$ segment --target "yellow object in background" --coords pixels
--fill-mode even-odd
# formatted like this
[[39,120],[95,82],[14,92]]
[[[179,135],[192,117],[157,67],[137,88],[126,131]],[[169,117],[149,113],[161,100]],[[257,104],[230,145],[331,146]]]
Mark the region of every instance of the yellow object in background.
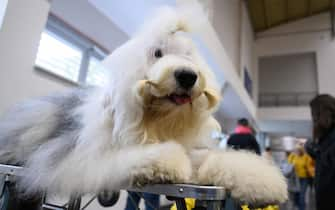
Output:
[[295,170],[295,172],[298,178],[307,178],[309,177],[307,169],[308,165],[309,156],[306,154],[301,155],[293,154],[294,153],[290,154],[288,158],[288,162],[292,164],[294,166]]
[[[185,201],[187,210],[192,210],[195,206],[195,199],[193,198],[185,198]],[[176,204],[172,204],[174,205],[169,209],[172,210],[177,210]]]
[[264,208],[250,209],[247,205],[243,205],[242,208],[242,210],[279,210],[279,207],[276,205],[271,205]]
[[[243,205],[242,207],[241,205],[242,210],[279,210],[279,207],[276,205],[271,205],[264,208],[250,209],[249,208],[247,205]],[[195,207],[195,203],[197,201],[193,198],[185,198],[185,201],[187,210],[191,210]],[[172,210],[177,210],[176,204],[172,204],[174,205],[169,209]]]
[[[279,207],[277,205],[269,206],[268,206],[264,208],[253,209],[249,209],[248,205],[244,205],[240,207],[242,207],[242,210],[279,210]],[[188,210],[192,210],[195,206],[195,199],[193,198],[185,198],[186,208]],[[177,210],[177,205],[175,204],[173,204],[170,210]]]

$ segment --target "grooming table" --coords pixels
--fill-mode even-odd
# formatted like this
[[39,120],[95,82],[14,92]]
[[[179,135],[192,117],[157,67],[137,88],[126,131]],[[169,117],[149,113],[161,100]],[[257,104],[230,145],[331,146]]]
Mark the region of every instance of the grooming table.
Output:
[[[238,205],[236,205],[232,199],[230,199],[223,187],[213,186],[203,186],[187,184],[155,184],[157,185],[152,185],[141,188],[132,188],[127,190],[136,192],[141,193],[150,193],[154,194],[165,195],[167,199],[175,201],[177,206],[177,210],[187,210],[186,205],[184,198],[192,198],[196,199],[196,209],[221,210],[233,210],[237,209]],[[15,177],[23,176],[23,168],[18,166],[0,164],[0,207],[5,204],[3,203],[8,201],[9,197],[9,193],[8,188],[10,182],[15,182]],[[45,202],[45,199],[43,199],[42,208],[44,210],[78,210],[84,208],[80,208],[81,196],[71,196],[70,200],[66,206],[59,206],[51,204]]]

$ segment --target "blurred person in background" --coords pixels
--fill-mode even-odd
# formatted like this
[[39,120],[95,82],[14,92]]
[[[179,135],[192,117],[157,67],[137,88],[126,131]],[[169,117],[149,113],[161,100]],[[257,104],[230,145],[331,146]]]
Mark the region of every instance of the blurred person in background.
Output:
[[247,119],[243,118],[238,120],[237,125],[233,134],[228,138],[227,143],[227,147],[229,147],[238,150],[247,150],[252,151],[259,155],[261,154],[260,152],[260,148],[253,133],[253,129],[251,128]]
[[305,210],[306,204],[306,199],[305,201],[307,186],[308,188],[308,179],[309,177],[307,167],[308,169],[308,163],[309,157],[305,151],[303,145],[297,143],[295,152],[290,154],[288,158],[288,162],[293,165],[295,173],[295,174],[299,181],[299,188],[297,192],[295,192],[294,199],[294,203],[298,208],[300,210]]
[[315,97],[310,103],[313,125],[313,137],[314,137],[312,141],[308,141],[305,145],[306,150],[315,161],[315,188],[316,204],[317,210],[334,210],[335,186],[335,98],[332,96],[327,94],[323,94]]
[[281,205],[280,209],[288,210],[293,209],[293,205],[295,193],[299,192],[300,188],[299,180],[296,175],[295,173],[294,166],[290,163],[289,162],[289,157],[291,156],[291,152],[290,151],[286,151],[285,153],[285,157],[281,160],[280,165],[280,169],[282,173],[285,177],[287,181],[288,187],[289,199],[285,203]]
[[286,151],[285,154],[285,158],[281,161],[280,166],[281,171],[285,177],[289,176],[293,171],[294,173],[294,166],[290,163],[289,162],[289,157],[291,156],[291,152],[290,151]]
[[[260,148],[258,143],[255,137],[256,133],[255,129],[253,129],[246,118],[242,118],[238,120],[237,125],[232,135],[230,135],[227,141],[227,147],[230,148],[237,150],[246,150],[251,151],[259,155],[261,155]],[[246,205],[242,205],[241,208],[234,206],[226,205],[227,209],[235,209],[250,210],[250,208]],[[258,210],[279,210],[279,207],[276,205],[270,205],[268,206]],[[271,152],[269,149],[268,151],[271,158],[271,161],[273,161]]]
[[[250,126],[249,122],[246,118],[242,118],[238,120],[237,125],[235,129],[233,134],[230,135],[227,141],[227,148],[231,148],[237,150],[246,150],[251,151],[259,155],[261,154],[259,145],[255,137],[255,130]],[[240,209],[245,210],[249,210],[249,209],[248,205],[244,205],[240,207],[242,208],[237,208]],[[234,205],[229,206],[231,205],[229,204],[234,202],[229,202],[227,209],[235,209],[238,207],[233,207]]]

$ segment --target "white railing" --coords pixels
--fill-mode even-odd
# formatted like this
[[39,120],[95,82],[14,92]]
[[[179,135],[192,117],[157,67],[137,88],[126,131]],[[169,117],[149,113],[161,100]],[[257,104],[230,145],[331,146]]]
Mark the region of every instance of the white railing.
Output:
[[259,96],[259,107],[274,107],[293,106],[308,106],[310,101],[317,95],[317,92],[279,92],[273,93],[260,93]]

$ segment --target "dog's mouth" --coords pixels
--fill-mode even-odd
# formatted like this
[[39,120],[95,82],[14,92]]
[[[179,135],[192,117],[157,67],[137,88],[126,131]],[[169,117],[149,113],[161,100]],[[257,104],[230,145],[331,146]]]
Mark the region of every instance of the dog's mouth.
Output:
[[193,102],[192,101],[192,100],[191,96],[185,93],[183,94],[179,94],[173,93],[167,96],[167,97],[169,100],[177,105],[181,105],[185,104]]
[[161,100],[165,102],[169,101],[171,103],[175,105],[180,106],[187,104],[191,104],[201,96],[205,96],[208,101],[208,108],[212,108],[217,104],[219,100],[219,96],[217,94],[215,90],[205,87],[205,83],[203,77],[199,74],[200,79],[199,80],[199,86],[198,86],[192,90],[183,90],[179,88],[175,89],[172,93],[170,88],[164,86],[152,81],[148,80],[141,80],[137,82],[136,89],[136,95],[138,98],[144,105],[149,106],[154,103],[156,100],[160,101]]

